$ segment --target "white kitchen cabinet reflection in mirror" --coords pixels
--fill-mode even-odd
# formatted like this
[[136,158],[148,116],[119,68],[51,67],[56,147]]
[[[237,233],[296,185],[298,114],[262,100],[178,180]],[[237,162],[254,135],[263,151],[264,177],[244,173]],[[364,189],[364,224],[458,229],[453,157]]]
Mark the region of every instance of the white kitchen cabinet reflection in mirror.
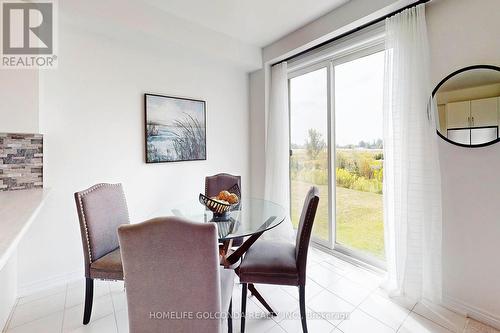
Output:
[[500,68],[494,66],[480,65],[462,69],[450,75],[437,86],[433,93],[437,106],[438,132],[446,141],[465,146],[481,146],[498,141],[498,129],[500,125]]

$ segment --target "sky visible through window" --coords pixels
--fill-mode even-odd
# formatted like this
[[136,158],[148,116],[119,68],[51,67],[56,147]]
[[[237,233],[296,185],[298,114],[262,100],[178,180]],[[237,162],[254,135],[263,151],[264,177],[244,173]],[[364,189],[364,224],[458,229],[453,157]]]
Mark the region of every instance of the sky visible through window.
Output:
[[[335,93],[334,97],[335,109],[335,134],[336,146],[344,147],[350,145],[357,146],[362,141],[369,143],[375,142],[383,137],[383,112],[382,108],[384,65],[384,52],[380,52],[335,66]],[[327,140],[327,125],[326,121],[327,99],[327,72],[326,67],[292,79],[290,83],[290,106],[293,113],[291,120],[291,140],[292,146],[303,146],[308,136],[308,129],[313,128],[320,132],[325,140]]]

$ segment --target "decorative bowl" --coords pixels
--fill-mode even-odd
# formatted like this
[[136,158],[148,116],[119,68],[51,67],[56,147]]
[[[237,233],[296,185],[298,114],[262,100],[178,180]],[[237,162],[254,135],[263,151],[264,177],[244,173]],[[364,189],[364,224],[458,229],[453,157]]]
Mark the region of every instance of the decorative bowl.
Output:
[[216,221],[227,221],[229,217],[229,212],[235,208],[239,207],[241,198],[241,194],[238,186],[235,185],[229,189],[228,192],[236,194],[238,198],[238,202],[233,204],[228,203],[224,203],[206,196],[200,193],[199,198],[199,202],[211,211],[212,211],[214,215],[213,220]]

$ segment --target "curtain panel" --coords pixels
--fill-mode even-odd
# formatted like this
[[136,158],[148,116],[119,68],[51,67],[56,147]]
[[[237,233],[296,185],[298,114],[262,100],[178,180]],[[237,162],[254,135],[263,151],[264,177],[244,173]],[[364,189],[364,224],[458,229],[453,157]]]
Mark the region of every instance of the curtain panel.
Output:
[[428,112],[431,90],[429,60],[429,49],[425,16],[425,5],[422,4],[386,19],[386,47],[384,97],[384,220],[386,253],[388,276],[385,287],[391,295],[402,297],[417,301],[425,299],[440,304],[442,293],[442,248],[441,183],[437,145],[436,124],[433,112]]

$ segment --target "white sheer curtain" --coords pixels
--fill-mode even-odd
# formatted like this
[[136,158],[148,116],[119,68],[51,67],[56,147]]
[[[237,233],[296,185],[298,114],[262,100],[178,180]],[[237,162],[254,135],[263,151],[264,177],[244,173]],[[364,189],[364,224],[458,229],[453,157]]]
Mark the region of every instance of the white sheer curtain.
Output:
[[[284,207],[287,213],[290,211],[289,167],[289,128],[288,93],[287,63],[283,62],[272,67],[271,72],[270,99],[267,126],[266,159],[265,168],[266,172],[265,177],[265,198],[278,204]],[[289,217],[277,227],[263,234],[263,238],[290,241],[293,239],[293,229]]]
[[442,223],[441,210],[441,186],[437,144],[436,125],[433,112],[428,112],[428,103],[431,93],[429,61],[429,51],[425,15],[425,5],[420,5],[386,19],[386,52],[384,102],[384,208],[386,253],[388,269],[388,277],[385,286],[391,295],[413,300],[428,300],[434,303],[441,303],[441,256]]

